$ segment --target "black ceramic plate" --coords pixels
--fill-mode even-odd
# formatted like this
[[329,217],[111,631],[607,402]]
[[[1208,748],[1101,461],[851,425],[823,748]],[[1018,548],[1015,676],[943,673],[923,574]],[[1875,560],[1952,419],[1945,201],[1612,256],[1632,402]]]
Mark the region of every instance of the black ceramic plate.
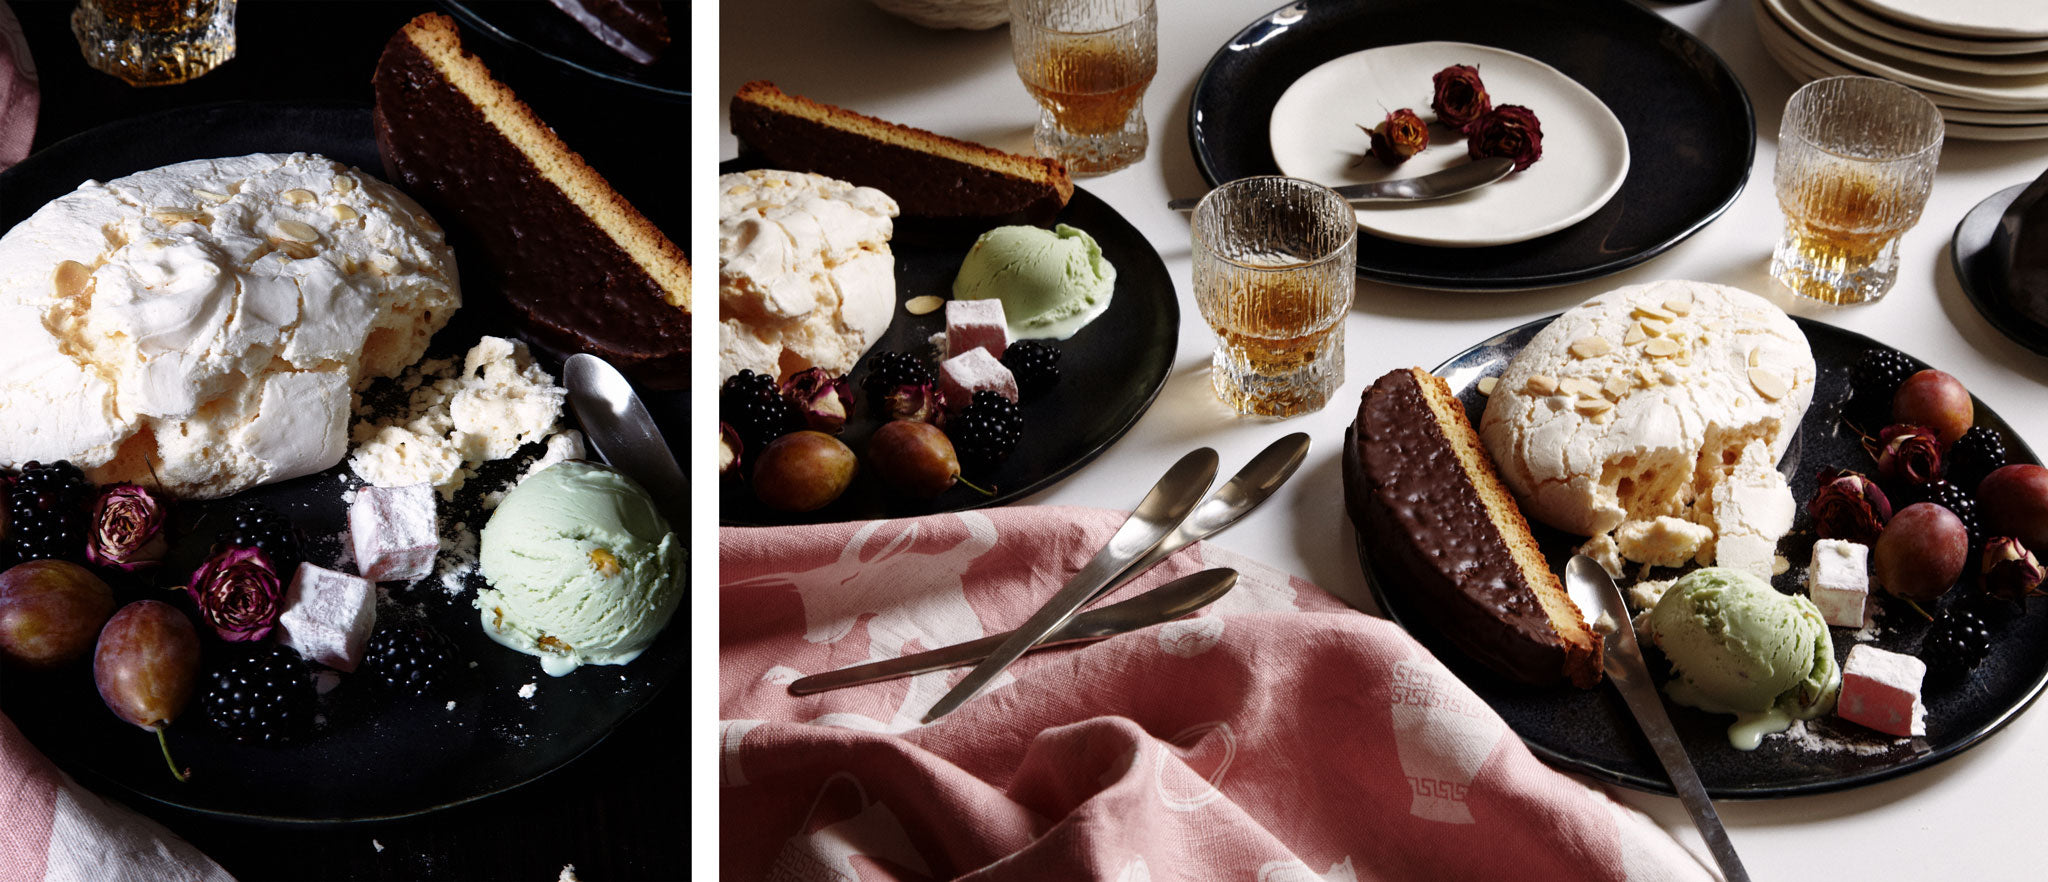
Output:
[[[1172,367],[1179,331],[1179,307],[1171,279],[1159,255],[1138,230],[1100,199],[1079,188],[1057,220],[1090,233],[1118,273],[1110,308],[1066,341],[1047,341],[1060,350],[1060,381],[1053,391],[1022,405],[1023,436],[1014,453],[986,477],[992,498],[957,485],[933,501],[916,500],[891,492],[866,468],[841,498],[821,510],[799,515],[782,515],[759,504],[743,481],[725,480],[719,515],[726,524],[743,525],[839,521],[913,516],[1006,504],[1050,486],[1094,458],[1121,437],[1152,404]],[[896,258],[898,304],[920,295],[947,297],[969,244],[935,246],[898,241],[891,244]],[[870,360],[876,352],[908,351],[935,362],[931,336],[944,330],[943,310],[915,317],[899,306],[890,327],[850,375],[857,397]],[[864,400],[842,438],[858,454],[879,422],[868,415]]]
[[[1928,736],[1901,741],[1827,715],[1806,724],[1837,748],[1805,749],[1784,736],[1768,736],[1757,750],[1747,753],[1731,747],[1726,732],[1733,718],[1666,702],[1666,708],[1709,794],[1716,798],[1768,798],[1850,789],[1925,768],[1970,748],[2016,717],[2048,684],[2048,602],[2032,600],[2027,614],[1994,623],[1995,645],[1990,655],[1962,685],[1926,687]],[[1537,755],[1560,766],[1627,787],[1670,794],[1670,783],[1617,691],[1607,682],[1592,690],[1531,687],[1514,683],[1465,656],[1423,619],[1410,596],[1380,577],[1362,536],[1357,546],[1369,586],[1383,611],[1417,638],[1497,711]],[[1831,465],[1870,473],[1870,460],[1841,418],[1853,363],[1878,343],[1858,334],[1795,316],[1811,347],[1821,374],[1793,450],[1786,454],[1794,499],[1811,499],[1819,470]],[[1551,319],[1540,319],[1491,338],[1434,368],[1461,399],[1476,427],[1486,405],[1477,388],[1479,378],[1499,375],[1517,352]],[[1882,609],[1876,647],[1915,655],[1927,628],[1925,620],[1891,596],[1873,592]],[[1794,566],[1772,581],[1781,592],[1804,593],[1802,578],[1815,536],[1802,504],[1793,529],[1779,548]],[[2003,419],[1976,400],[1976,424],[2002,432],[2012,462],[2039,462],[2034,453]],[[1532,527],[1554,570],[1561,572],[1581,539],[1537,524]],[[1855,642],[1850,629],[1832,628],[1838,662]],[[1646,646],[1653,673],[1661,683],[1667,670],[1656,649]]]
[[2048,355],[2048,328],[2020,314],[2000,298],[2006,289],[2007,277],[2002,261],[2002,249],[1994,247],[2003,215],[2029,184],[2019,184],[1997,192],[1973,207],[1959,223],[1952,239],[1952,264],[1962,288],[1971,303],[1994,328],[2015,342],[2039,354]]
[[[119,721],[100,703],[88,663],[48,675],[0,674],[0,707],[55,763],[88,783],[203,812],[290,822],[354,821],[397,817],[466,802],[531,781],[581,755],[647,702],[686,667],[686,638],[674,627],[630,666],[587,666],[559,679],[541,673],[536,659],[502,648],[485,637],[469,600],[481,580],[472,576],[468,594],[451,598],[436,585],[392,591],[397,607],[418,609],[456,644],[459,659],[451,688],[429,699],[395,699],[366,673],[347,675],[321,702],[326,721],[312,736],[285,747],[260,747],[235,742],[208,722],[197,698],[169,731],[170,748],[195,777],[183,785],[172,780],[149,733]],[[172,111],[110,124],[51,146],[0,175],[0,231],[12,227],[46,202],[88,178],[105,179],[182,160],[259,152],[315,151],[382,177],[366,106],[231,104]],[[179,503],[174,558],[159,581],[180,585],[237,500],[260,500],[288,514],[310,540],[307,556],[315,564],[335,565],[345,520],[343,464],[325,473],[271,485],[216,503]],[[430,356],[461,355],[483,334],[511,335],[511,327],[489,307],[489,293],[465,288],[465,307],[433,341]],[[514,462],[493,463],[442,514],[481,528],[476,494],[516,474]],[[118,600],[158,597],[192,611],[182,592],[114,579]],[[486,277],[468,266],[478,257],[460,255],[466,281]],[[207,638],[206,658],[217,659],[226,647]],[[527,682],[537,684],[532,701],[516,695]]]
[[1727,67],[1704,43],[1661,17],[1625,0],[1481,0],[1453,4],[1434,0],[1301,0],[1257,20],[1227,42],[1210,61],[1193,92],[1188,133],[1198,168],[1209,183],[1279,172],[1269,147],[1270,111],[1284,90],[1301,76],[1331,59],[1369,48],[1433,40],[1465,41],[1514,51],[1545,62],[1596,94],[1621,122],[1628,135],[1631,164],[1620,190],[1595,214],[1563,230],[1523,242],[1491,247],[1450,249],[1404,244],[1361,233],[1358,250],[1360,276],[1411,287],[1459,290],[1511,290],[1567,284],[1612,274],[1654,257],[1705,226],[1732,204],[1748,178],[1755,146],[1754,118],[1746,92]]
[[683,100],[689,99],[690,19],[688,3],[666,2],[661,4],[670,29],[671,45],[649,65],[642,65],[613,50],[566,13],[544,0],[513,2],[493,0],[444,0],[444,6],[464,24],[499,42],[529,50],[563,67],[643,92],[647,96]]

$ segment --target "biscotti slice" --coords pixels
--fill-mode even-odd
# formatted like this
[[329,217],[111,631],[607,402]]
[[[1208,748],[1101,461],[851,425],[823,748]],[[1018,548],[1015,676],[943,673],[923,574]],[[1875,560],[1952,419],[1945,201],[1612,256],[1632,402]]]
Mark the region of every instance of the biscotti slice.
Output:
[[616,191],[471,54],[463,50],[455,24],[447,16],[431,13],[414,18],[389,40],[373,76],[377,143],[389,175],[443,218],[453,217],[490,258],[488,286],[500,290],[524,329],[535,341],[558,351],[595,353],[654,388],[683,388],[688,380],[690,286],[688,265],[681,250]]
[[1361,399],[1345,476],[1347,506],[1383,576],[1387,593],[1408,592],[1428,622],[1464,652],[1511,679],[1540,685],[1565,680],[1586,688],[1601,678],[1601,644],[1547,563],[1527,523],[1496,474],[1460,403],[1443,380],[1418,368],[1392,371],[1378,379]]
[[1051,159],[1021,156],[879,119],[783,92],[769,82],[756,81],[739,88],[730,105],[730,127],[742,146],[742,160],[755,166],[816,173],[881,190],[895,199],[901,208],[897,234],[921,239],[971,237],[1003,224],[1049,225],[1073,195],[1074,185],[1064,166]]

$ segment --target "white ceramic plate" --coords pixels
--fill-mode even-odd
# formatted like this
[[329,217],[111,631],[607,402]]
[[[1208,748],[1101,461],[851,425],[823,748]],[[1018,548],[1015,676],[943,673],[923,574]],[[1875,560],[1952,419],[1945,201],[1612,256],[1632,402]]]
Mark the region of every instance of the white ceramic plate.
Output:
[[1943,36],[1910,29],[1870,14],[1847,0],[1816,0],[1820,5],[1862,31],[1891,41],[1908,43],[1925,49],[1974,55],[2010,55],[2048,51],[2048,39],[2020,40],[1960,38]]
[[2048,75],[1988,76],[1948,71],[1908,61],[1876,58],[1849,45],[1841,38],[1824,34],[1801,9],[1795,9],[1785,0],[1757,0],[1760,30],[1767,19],[1797,38],[1807,52],[1816,52],[1842,65],[1930,92],[1970,99],[1988,105],[1979,109],[2039,110],[2048,108]]
[[1842,38],[1860,47],[1860,51],[1877,58],[1889,58],[1918,63],[1945,70],[1995,76],[2010,76],[2048,73],[2048,52],[1985,56],[1933,51],[1917,46],[1892,41],[1860,30],[1827,8],[1818,0],[1793,0],[1816,26],[1832,36]]
[[1357,125],[1376,126],[1391,111],[1407,107],[1429,121],[1433,74],[1456,63],[1476,66],[1494,104],[1526,105],[1538,116],[1543,134],[1543,157],[1527,169],[1479,190],[1441,200],[1361,206],[1355,210],[1361,227],[1378,236],[1402,242],[1443,247],[1479,247],[1525,241],[1568,227],[1594,213],[1618,190],[1630,166],[1627,134],[1610,110],[1590,91],[1546,64],[1518,53],[1468,43],[1426,42],[1375,48],[1339,57],[1309,71],[1287,88],[1273,108],[1270,127],[1272,157],[1282,173],[1334,186],[1419,176],[1468,162],[1464,139],[1432,125],[1430,147],[1392,169],[1371,158],[1360,162],[1369,140]]
[[1859,5],[1872,12],[1923,30],[1955,36],[2001,39],[2025,39],[2048,38],[2048,4],[2037,0],[1853,0]]
[[[2018,141],[2048,138],[2048,125],[2034,124],[2048,121],[2042,114],[2004,113],[1993,111],[1964,110],[1942,105],[1945,96],[1930,95],[1936,102],[1945,124],[1945,133],[1948,138],[1993,141]],[[1792,47],[1800,47],[1795,38],[1781,30],[1760,21],[1762,42],[1768,54],[1785,70],[1803,81],[1857,72],[1818,58],[1811,58]],[[2001,119],[2011,119],[2014,124],[1997,124]]]

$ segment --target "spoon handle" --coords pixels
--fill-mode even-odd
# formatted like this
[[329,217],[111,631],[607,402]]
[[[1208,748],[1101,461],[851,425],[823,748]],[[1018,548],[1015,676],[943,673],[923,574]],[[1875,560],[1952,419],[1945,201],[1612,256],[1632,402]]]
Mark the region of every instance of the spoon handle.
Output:
[[[1727,882],[1749,882],[1749,877],[1727,834],[1725,829],[1676,732],[1654,684],[1650,682],[1638,648],[1633,644],[1632,633],[1625,651],[1608,653],[1606,669],[1650,743],[1673,784],[1674,788]],[[1629,624],[1623,623],[1621,629],[1632,632]]]

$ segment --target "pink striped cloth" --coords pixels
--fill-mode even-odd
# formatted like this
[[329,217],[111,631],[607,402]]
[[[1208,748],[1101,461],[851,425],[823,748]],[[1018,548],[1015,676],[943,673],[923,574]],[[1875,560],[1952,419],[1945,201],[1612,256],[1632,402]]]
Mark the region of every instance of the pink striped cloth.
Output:
[[1312,584],[1205,543],[1185,550],[1111,597],[1117,600],[1210,565],[1238,569],[1238,586],[1199,615],[1079,648],[1032,654],[1013,665],[991,690],[929,727],[916,722],[966,669],[794,698],[785,687],[798,676],[959,642],[1017,626],[1089,559],[1122,520],[1122,513],[1086,509],[1016,507],[903,520],[792,528],[723,529],[719,549],[721,878],[732,880],[1238,879],[1270,882],[1431,879],[1679,880],[1711,878],[1696,860],[1645,816],[1538,762],[1490,709],[1397,625],[1353,611]]
[[5,3],[0,1],[0,170],[4,170],[19,162],[28,155],[36,126],[39,103],[39,90],[35,68],[19,23]]
[[0,715],[0,882],[52,882],[76,880],[99,882],[232,882],[232,877],[206,856],[154,822],[81,788],[31,745],[5,715]]

